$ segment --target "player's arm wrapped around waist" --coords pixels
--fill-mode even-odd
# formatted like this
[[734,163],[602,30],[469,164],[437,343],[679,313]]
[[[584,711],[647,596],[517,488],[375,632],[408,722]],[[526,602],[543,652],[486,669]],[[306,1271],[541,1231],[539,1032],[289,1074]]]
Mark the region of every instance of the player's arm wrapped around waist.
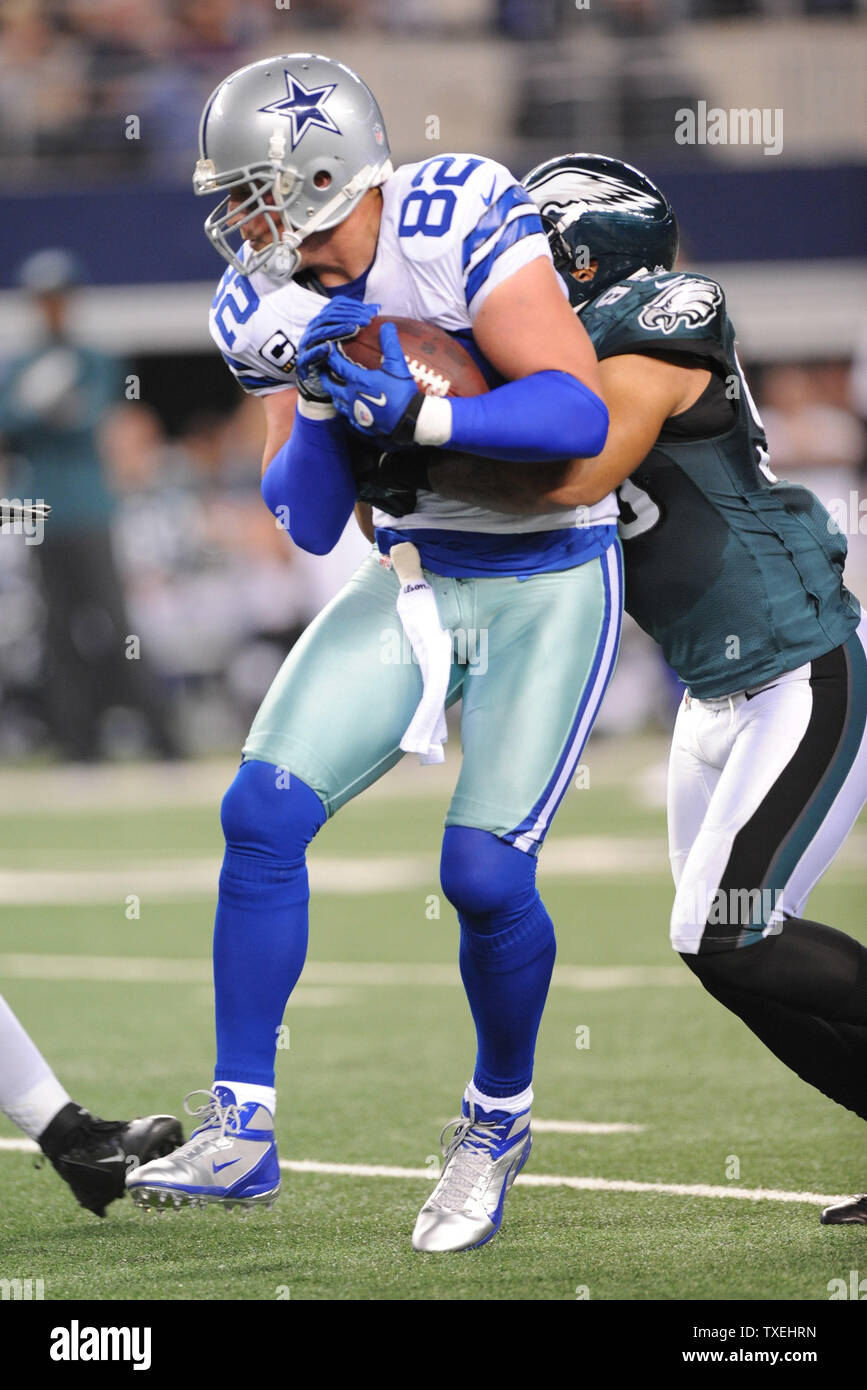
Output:
[[450,451],[412,445],[400,450],[385,450],[380,442],[375,443],[355,438],[349,430],[349,447],[358,500],[380,509],[392,517],[399,518],[416,510],[418,490],[434,491],[429,474],[430,467],[454,456]]
[[[415,443],[396,449],[387,441],[369,442],[352,439],[351,453],[358,498],[399,517],[415,510],[417,490],[438,491],[437,485],[431,481],[430,469],[444,462],[472,465],[473,456],[490,460],[489,468],[498,461],[526,465],[528,482],[534,475],[533,465],[561,463],[574,456],[589,457],[603,448],[608,426],[608,412],[602,401],[574,378],[567,378],[600,407],[590,406],[589,424],[581,426],[581,435],[570,435],[565,431],[549,431],[539,447],[534,450],[533,441],[538,442],[538,422],[530,421],[525,431],[501,425],[498,408],[493,417],[502,434],[493,447],[483,448],[479,441],[487,435],[490,419],[472,422],[456,441],[449,423],[449,439],[436,445]],[[477,397],[440,399],[431,397],[419,397],[419,417],[427,400],[436,408],[443,404],[458,406],[487,402],[514,386],[521,387],[518,403],[524,407],[528,385],[538,382],[536,375]],[[486,506],[497,506],[497,490],[491,496],[470,498],[463,492],[448,494]],[[506,508],[510,510],[539,510],[535,505]],[[564,451],[564,444],[571,438],[574,452]],[[532,490],[532,503],[538,503],[538,491]],[[488,481],[496,490],[495,473]],[[515,439],[525,440],[527,445],[516,445]],[[514,473],[509,481],[514,494]],[[562,372],[539,375],[566,376]]]
[[416,410],[413,443],[438,447],[446,446],[482,456],[513,461],[539,462],[574,457],[594,457],[602,451],[606,441],[609,421],[607,408],[602,399],[570,373],[550,369],[505,384],[478,396],[455,398],[422,397]]
[[336,545],[352,512],[356,497],[356,482],[353,474],[343,421],[330,404],[300,398],[291,436],[270,462],[262,478],[261,491],[266,504],[300,548],[315,554],[326,554]]

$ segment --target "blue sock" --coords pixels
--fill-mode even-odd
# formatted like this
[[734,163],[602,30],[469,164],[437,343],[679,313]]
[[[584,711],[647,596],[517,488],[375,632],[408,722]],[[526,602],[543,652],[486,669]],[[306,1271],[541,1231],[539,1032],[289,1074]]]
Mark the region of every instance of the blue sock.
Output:
[[288,998],[303,968],[307,948],[309,895],[305,855],[307,846],[327,817],[321,800],[307,785],[271,764],[251,760],[242,764],[222,803],[222,823],[226,841],[214,935],[214,968],[217,1044],[216,1080],[225,1079],[273,1087],[277,1034]]
[[494,1098],[516,1095],[531,1085],[535,1044],[550,982],[556,952],[553,925],[535,887],[536,860],[489,832],[463,827],[447,827],[443,840],[441,878],[444,893],[457,909],[461,928],[460,970],[476,1029],[478,1049],[473,1081],[479,1091]]

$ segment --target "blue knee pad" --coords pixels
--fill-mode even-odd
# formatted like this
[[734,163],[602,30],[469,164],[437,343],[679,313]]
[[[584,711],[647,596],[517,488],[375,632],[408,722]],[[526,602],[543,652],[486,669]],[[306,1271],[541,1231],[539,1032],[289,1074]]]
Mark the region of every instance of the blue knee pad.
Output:
[[311,788],[285,770],[268,763],[252,760],[243,763],[223,799],[221,810],[221,822],[226,842],[227,855],[240,856],[261,861],[263,865],[293,867],[304,860],[306,848],[326,819],[325,809],[319,797]]
[[443,891],[458,913],[462,935],[462,947],[489,970],[514,970],[533,960],[554,943],[553,925],[541,901],[535,881],[537,859],[485,830],[451,825],[444,833],[440,874]]

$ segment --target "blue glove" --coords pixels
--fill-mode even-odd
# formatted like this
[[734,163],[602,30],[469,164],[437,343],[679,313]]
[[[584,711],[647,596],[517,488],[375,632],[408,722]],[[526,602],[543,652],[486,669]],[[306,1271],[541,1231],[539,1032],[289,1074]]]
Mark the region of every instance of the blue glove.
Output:
[[332,402],[356,432],[367,438],[375,437],[388,439],[391,444],[413,443],[416,417],[424,399],[407,366],[394,323],[384,323],[380,330],[380,344],[384,360],[379,368],[365,368],[351,361],[334,347],[330,348],[327,356],[328,388]]
[[366,326],[377,313],[380,306],[363,303],[340,294],[334,299],[309,323],[299,342],[296,359],[296,376],[300,393],[308,399],[323,401],[330,400],[329,384],[322,379],[321,369],[333,342],[354,336],[360,328]]

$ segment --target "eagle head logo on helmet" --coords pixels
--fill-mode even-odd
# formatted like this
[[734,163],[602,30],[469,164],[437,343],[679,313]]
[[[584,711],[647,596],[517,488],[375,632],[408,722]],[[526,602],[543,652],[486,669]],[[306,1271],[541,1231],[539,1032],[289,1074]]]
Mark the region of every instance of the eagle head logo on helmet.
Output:
[[[677,256],[678,236],[676,217],[666,197],[648,177],[624,162],[602,155],[576,154],[554,158],[533,169],[522,181],[539,209],[557,269],[566,277],[572,303],[578,307],[639,268],[672,270]],[[598,264],[593,278],[576,281],[571,271],[586,270],[592,260]]]
[[642,189],[629,187],[622,180],[603,174],[592,174],[576,169],[553,172],[534,186],[534,198],[543,216],[564,227],[571,226],[577,219],[594,210],[617,211],[623,213],[654,213],[657,201]]

